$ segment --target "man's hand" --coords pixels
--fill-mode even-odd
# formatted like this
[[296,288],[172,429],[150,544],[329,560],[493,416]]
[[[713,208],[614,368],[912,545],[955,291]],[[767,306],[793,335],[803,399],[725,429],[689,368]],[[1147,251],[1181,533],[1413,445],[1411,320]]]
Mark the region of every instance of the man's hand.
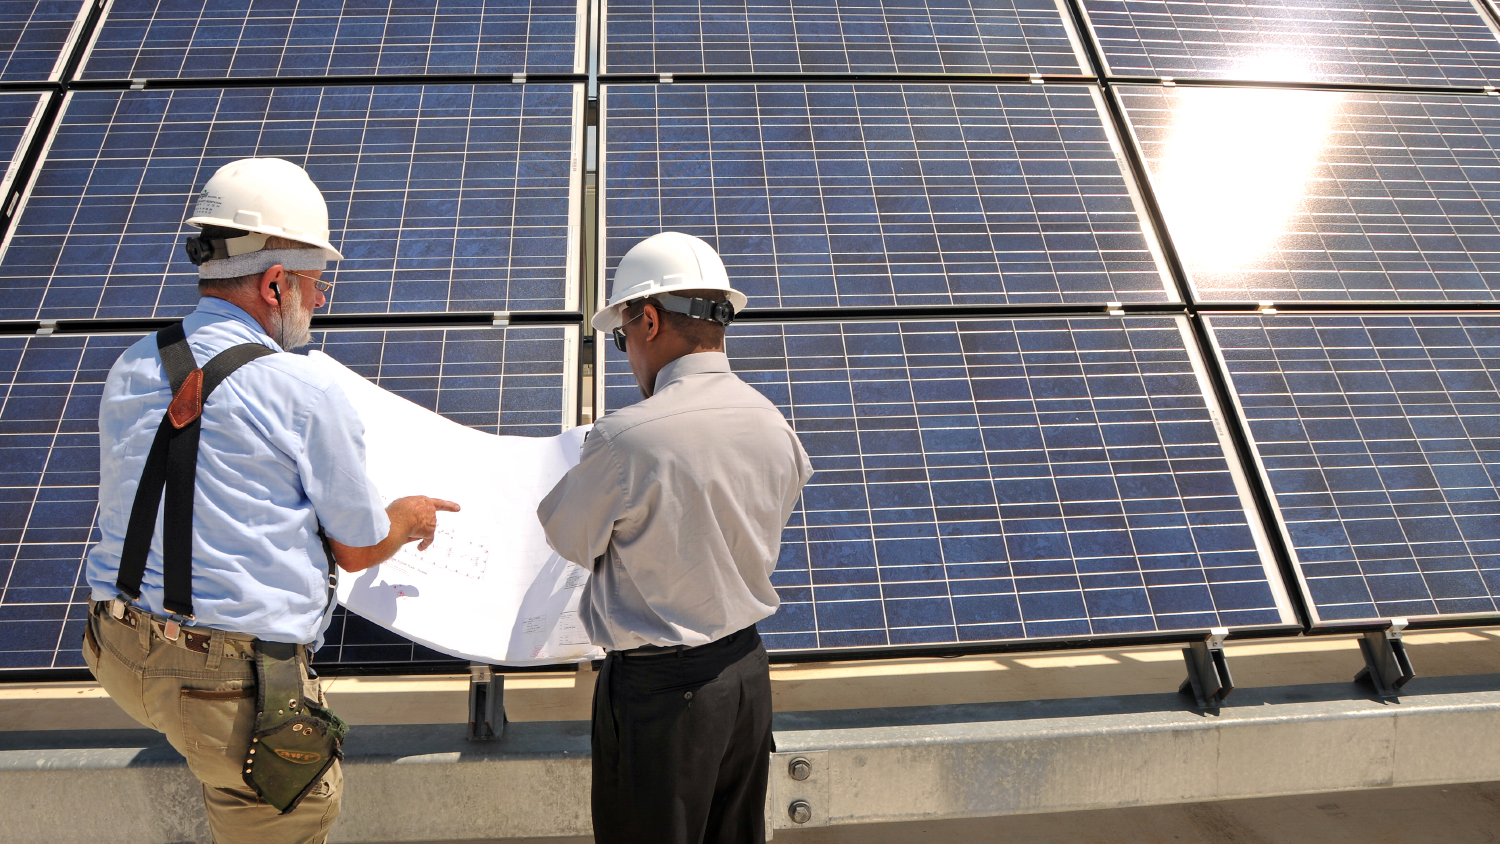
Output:
[[449,501],[421,496],[410,496],[393,501],[386,509],[392,524],[391,535],[398,535],[398,525],[406,526],[399,532],[406,537],[400,541],[402,545],[420,539],[417,551],[424,551],[433,543],[437,524],[437,512],[460,512],[460,505]]
[[376,545],[361,547],[347,546],[330,539],[336,562],[341,569],[350,573],[355,573],[379,564],[391,558],[403,546],[412,541],[419,541],[418,552],[427,549],[434,540],[438,512],[460,512],[460,506],[454,502],[422,496],[409,496],[392,501],[386,511],[391,523],[391,528],[386,538]]

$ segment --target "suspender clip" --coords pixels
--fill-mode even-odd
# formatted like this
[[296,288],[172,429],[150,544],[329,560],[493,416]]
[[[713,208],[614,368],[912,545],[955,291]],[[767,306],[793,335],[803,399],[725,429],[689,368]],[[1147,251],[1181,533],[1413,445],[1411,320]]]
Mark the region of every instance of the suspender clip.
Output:
[[174,619],[170,619],[165,622],[163,632],[163,638],[171,642],[177,642],[181,631],[180,623]]
[[116,620],[123,620],[126,608],[126,604],[124,600],[120,598],[110,600],[110,615]]

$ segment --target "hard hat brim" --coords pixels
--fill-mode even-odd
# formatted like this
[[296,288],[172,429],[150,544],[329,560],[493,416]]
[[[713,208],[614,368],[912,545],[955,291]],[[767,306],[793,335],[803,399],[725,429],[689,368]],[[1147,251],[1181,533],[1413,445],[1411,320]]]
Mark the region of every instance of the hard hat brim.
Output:
[[196,216],[187,220],[185,224],[201,228],[207,226],[227,228],[267,235],[283,237],[311,247],[321,249],[329,260],[334,261],[344,260],[344,256],[327,241],[310,238],[305,235],[293,235],[276,226],[249,226],[226,219],[203,216]]
[[[704,289],[704,284],[701,280],[680,284],[663,286],[633,297],[627,300],[613,303],[596,313],[591,320],[591,326],[598,332],[610,332],[621,324],[623,311],[630,303],[649,298],[657,294],[672,293],[683,290]],[[723,291],[737,313],[745,309],[748,302],[747,297],[741,292],[732,288]]]

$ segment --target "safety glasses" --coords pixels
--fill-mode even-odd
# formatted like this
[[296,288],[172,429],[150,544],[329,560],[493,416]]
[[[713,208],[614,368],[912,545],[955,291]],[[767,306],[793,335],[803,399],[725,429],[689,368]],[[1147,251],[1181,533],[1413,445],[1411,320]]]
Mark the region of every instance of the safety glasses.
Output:
[[330,292],[333,286],[333,282],[310,276],[301,272],[286,270],[287,275],[295,275],[313,281],[315,288],[318,292],[325,293]]
[[642,313],[612,330],[614,343],[618,351],[624,354],[627,350],[627,339],[623,330],[624,326],[628,325],[644,316],[644,309]]

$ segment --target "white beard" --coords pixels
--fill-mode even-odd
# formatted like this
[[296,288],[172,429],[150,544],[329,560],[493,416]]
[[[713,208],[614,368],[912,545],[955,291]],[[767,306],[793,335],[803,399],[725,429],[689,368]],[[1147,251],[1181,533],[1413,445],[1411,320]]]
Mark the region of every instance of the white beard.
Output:
[[300,286],[288,284],[281,296],[281,306],[272,316],[275,329],[273,338],[284,351],[290,351],[306,345],[312,340],[310,328],[311,310],[303,306]]

